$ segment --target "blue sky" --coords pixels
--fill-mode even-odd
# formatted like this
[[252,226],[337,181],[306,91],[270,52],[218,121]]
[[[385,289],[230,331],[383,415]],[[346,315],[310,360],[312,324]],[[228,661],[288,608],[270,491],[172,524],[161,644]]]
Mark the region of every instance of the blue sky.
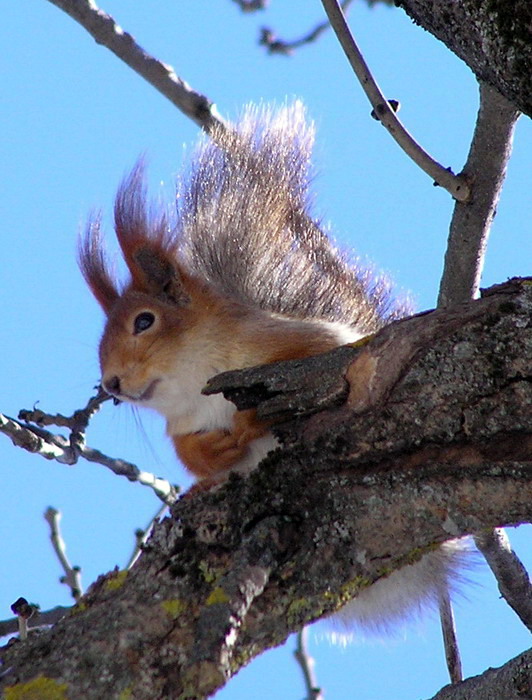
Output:
[[[109,52],[96,44],[75,22],[45,0],[11,3],[0,26],[2,99],[0,160],[3,261],[0,283],[3,315],[0,411],[12,415],[36,403],[45,410],[68,414],[85,403],[99,377],[96,349],[103,320],[75,265],[76,237],[89,211],[101,207],[109,215],[118,181],[140,154],[147,154],[153,196],[170,199],[185,146],[195,140],[198,129],[159,94]],[[420,311],[435,304],[453,201],[407,160],[380,125],[369,117],[369,106],[332,34],[290,57],[267,56],[255,45],[259,26],[271,25],[288,39],[302,34],[322,17],[321,2],[272,0],[268,13],[242,16],[231,1],[184,0],[155,3],[108,1],[103,6],[144,48],[171,65],[182,78],[216,102],[221,114],[233,119],[245,103],[302,97],[317,125],[315,209],[329,224],[338,241],[392,276],[399,293],[409,292]],[[69,592],[57,582],[61,572],[49,546],[43,512],[49,504],[63,511],[63,531],[72,563],[81,565],[86,586],[100,573],[125,564],[133,547],[133,530],[146,524],[159,505],[150,491],[112,475],[104,467],[83,463],[68,468],[13,448],[7,438],[0,436],[2,574],[0,578],[0,620],[10,616],[9,606],[20,594],[46,608],[69,603]],[[402,101],[401,119],[424,146],[445,165],[458,171],[466,158],[477,109],[477,85],[467,66],[398,10],[378,7],[370,11],[360,2],[351,11],[351,24],[385,94]],[[393,682],[395,700],[430,697],[446,680],[437,621],[430,620],[401,631],[392,640],[359,640],[344,648],[330,644],[325,624],[315,626],[309,638],[320,682],[329,700],[361,700],[387,700]],[[531,122],[522,118],[517,127],[514,152],[488,249],[483,286],[530,273],[532,202],[530,195]],[[471,575],[475,582],[458,605],[457,622],[467,676],[502,663],[528,646],[528,634],[499,597],[490,575],[481,567]],[[189,484],[164,437],[162,422],[153,415],[135,416],[127,406],[105,406],[89,428],[88,443],[111,455],[120,456],[182,485]],[[293,641],[253,662],[217,696],[224,700],[303,697],[304,689],[291,656]],[[530,527],[510,532],[519,554],[532,566]]]

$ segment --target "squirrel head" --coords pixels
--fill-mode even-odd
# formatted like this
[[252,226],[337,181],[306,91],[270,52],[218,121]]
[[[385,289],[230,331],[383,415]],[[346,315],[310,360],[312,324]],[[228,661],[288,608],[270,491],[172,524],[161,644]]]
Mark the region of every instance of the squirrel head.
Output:
[[140,163],[124,181],[117,195],[114,213],[116,235],[131,278],[122,289],[108,263],[98,218],[93,220],[89,224],[79,246],[79,261],[82,272],[91,290],[107,316],[107,320],[99,351],[103,387],[109,393],[121,400],[143,403],[160,409],[161,380],[173,376],[179,364],[186,367],[188,363],[180,355],[189,354],[194,343],[191,339],[207,308],[212,309],[214,301],[205,286],[193,278],[179,261],[175,239],[164,216],[152,217],[147,210],[142,168]]

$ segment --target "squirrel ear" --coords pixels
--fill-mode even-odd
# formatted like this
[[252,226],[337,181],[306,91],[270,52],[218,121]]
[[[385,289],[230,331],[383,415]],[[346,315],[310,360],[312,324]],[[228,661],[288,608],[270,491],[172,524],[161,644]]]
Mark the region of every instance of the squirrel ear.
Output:
[[177,265],[173,262],[165,251],[157,249],[157,246],[147,244],[136,249],[132,256],[135,263],[135,267],[131,270],[133,277],[133,288],[138,288],[166,301],[180,305],[188,304],[190,299],[184,287],[182,274]]
[[115,229],[124,258],[132,277],[131,289],[145,292],[172,303],[185,304],[190,300],[184,288],[183,282],[184,276],[175,259],[176,243],[164,213],[157,213],[152,210],[147,202],[146,188],[144,181],[144,166],[141,159],[122,183],[115,202]]

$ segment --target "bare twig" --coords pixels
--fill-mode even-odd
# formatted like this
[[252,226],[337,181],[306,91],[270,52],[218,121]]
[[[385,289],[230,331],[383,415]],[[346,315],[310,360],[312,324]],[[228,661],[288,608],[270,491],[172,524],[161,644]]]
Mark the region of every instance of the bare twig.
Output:
[[[66,615],[71,609],[71,607],[57,606],[52,609],[44,612],[36,611],[32,619],[32,627],[29,629],[34,629],[42,626],[55,624],[60,619]],[[15,633],[19,630],[19,617],[15,617],[10,619],[0,621],[0,638]]]
[[67,417],[60,414],[48,414],[39,409],[35,408],[31,411],[25,409],[20,411],[18,418],[23,421],[34,423],[40,427],[53,425],[63,427],[67,427],[74,433],[84,433],[91,419],[101,406],[105,402],[113,398],[108,394],[99,385],[96,395],[90,398],[85,407],[75,411],[72,415]]
[[60,8],[85,28],[97,42],[110,50],[160,92],[188,117],[208,132],[216,125],[223,126],[224,124],[213,103],[205,96],[193,90],[184,80],[177,76],[172,67],[158,60],[143,50],[129,33],[124,31],[108,14],[98,8],[94,0],[48,0],[53,4]]
[[109,457],[95,449],[87,447],[82,447],[79,452],[87,461],[99,463],[109,468],[117,475],[124,476],[131,481],[137,482],[152,489],[158,497],[167,505],[172,505],[178,498],[179,488],[165,479],[155,476],[153,473],[141,470],[135,465],[125,460]]
[[[86,445],[84,431],[90,418],[106,398],[99,390],[97,395],[90,399],[86,407],[77,411],[70,417],[47,414],[40,410],[22,411],[18,414],[28,420],[35,420],[39,425],[30,425],[4,415],[0,413],[0,432],[9,436],[14,444],[30,452],[39,454],[45,458],[55,460],[63,464],[74,465],[82,455],[87,461],[98,463],[110,469],[116,474],[125,477],[129,480],[150,487],[165,504],[170,505],[175,502],[179,491],[177,487],[149,472],[140,470],[136,465],[121,459],[112,458]],[[72,429],[70,440],[61,435],[54,434],[38,426],[57,424]]]
[[11,606],[12,612],[17,616],[19,636],[22,641],[27,640],[28,630],[28,620],[37,612],[38,607],[29,603],[25,598],[19,597]]
[[475,535],[475,544],[485,557],[497,580],[500,592],[503,597],[513,609],[528,629],[532,631],[532,588],[529,576],[524,566],[512,549],[509,539],[503,529],[496,529]]
[[81,579],[81,571],[80,567],[71,565],[66,554],[66,546],[60,531],[59,523],[62,516],[61,512],[51,506],[44,512],[44,519],[48,522],[50,529],[50,538],[52,546],[63,569],[65,575],[60,578],[60,582],[65,584],[70,587],[71,593],[73,598],[78,601],[83,594]]
[[297,643],[296,648],[293,653],[301,669],[304,679],[305,686],[307,694],[305,700],[323,700],[324,698],[322,691],[318,686],[314,671],[315,663],[313,657],[308,652],[307,646],[308,628],[305,627],[297,633]]
[[433,159],[413,138],[400,121],[373,77],[350,31],[341,8],[337,0],[321,0],[333,28],[345,53],[373,108],[374,113],[409,157],[439,185],[443,187],[457,200],[463,202],[468,200],[470,191],[467,179],[461,175],[456,175]]
[[157,511],[155,515],[151,519],[147,527],[143,530],[138,529],[135,533],[136,540],[134,549],[125,568],[128,570],[133,566],[142,552],[142,548],[148,539],[152,531],[154,525],[164,514],[168,507],[165,503]]
[[466,302],[476,297],[478,293],[488,236],[506,173],[506,168],[511,152],[514,129],[519,113],[512,104],[492,87],[480,82],[480,104],[475,130],[468,157],[462,173],[472,184],[473,193],[470,202],[456,202],[451,223],[443,275],[441,281],[438,303],[440,307]]
[[450,597],[448,591],[445,591],[440,594],[439,603],[439,609],[441,625],[448,671],[452,683],[457,683],[463,680],[461,658],[456,633],[455,621]]
[[268,0],[231,0],[236,4],[237,4],[243,13],[252,13],[266,8],[268,4]]
[[[317,25],[303,36],[296,40],[288,41],[279,38],[274,31],[266,27],[262,28],[259,44],[265,46],[269,54],[273,54],[292,55],[294,51],[302,46],[315,42],[321,35],[332,26],[328,20]],[[343,0],[341,7],[345,13],[353,0]]]

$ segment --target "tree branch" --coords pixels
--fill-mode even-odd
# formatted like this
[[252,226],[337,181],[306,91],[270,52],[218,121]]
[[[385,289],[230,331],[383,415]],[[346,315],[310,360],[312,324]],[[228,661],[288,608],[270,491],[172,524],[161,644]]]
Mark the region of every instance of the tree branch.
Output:
[[158,60],[143,50],[129,33],[123,30],[110,15],[99,9],[93,0],[48,0],[53,4],[60,8],[74,19],[100,44],[106,47],[154,87],[183,113],[208,132],[215,126],[225,126],[214,104],[205,96],[195,91],[181,78],[177,75],[172,67]]
[[505,177],[507,164],[511,154],[514,129],[519,113],[509,101],[486,83],[480,83],[480,105],[474,134],[466,164],[462,173],[472,185],[472,198],[466,202],[456,202],[451,223],[443,275],[440,286],[438,306],[446,306],[467,302],[478,294],[488,237]]
[[151,519],[147,527],[143,530],[140,529],[135,532],[135,546],[125,568],[130,569],[134,564],[140,555],[143,547],[150,536],[154,526],[166,513],[168,505],[164,503],[162,505]]
[[[29,631],[30,635],[32,629],[48,625],[53,625],[68,613],[73,608],[62,606],[57,606],[52,609],[44,612],[38,611],[31,619],[31,627]],[[7,620],[0,621],[0,638],[18,632],[18,618],[14,617]],[[0,669],[0,678],[2,674]]]
[[[269,54],[276,54],[289,55],[293,54],[295,50],[305,45],[316,42],[322,34],[331,27],[331,23],[327,20],[318,24],[314,28],[298,39],[289,41],[281,39],[270,29],[266,27],[261,29],[261,37],[258,44],[265,46]],[[346,12],[353,0],[344,0],[341,4],[342,10]]]
[[491,668],[480,675],[469,679],[457,685],[447,686],[437,693],[431,700],[488,700],[493,697],[502,700],[522,700],[532,696],[532,651],[526,651],[499,668]]
[[458,201],[467,201],[470,195],[468,181],[462,176],[453,174],[450,168],[445,168],[431,157],[412,137],[398,118],[394,110],[382,93],[363,57],[348,26],[341,8],[337,0],[322,0],[325,11],[343,49],[353,69],[373,108],[373,113],[388,131],[408,156],[439,185],[443,187]]
[[451,682],[455,684],[459,682],[463,679],[462,670],[462,666],[457,637],[454,616],[451,599],[447,590],[440,595],[439,602],[439,613],[447,667]]
[[396,0],[396,4],[405,10],[414,21],[441,41],[468,65],[479,81],[493,86],[522,112],[532,118],[532,43],[530,39],[530,28],[532,24],[532,5],[529,0],[514,0],[510,4],[505,0],[463,0],[451,3],[445,0]]
[[[505,177],[507,163],[510,156],[514,129],[519,113],[510,102],[487,84],[480,82],[480,107],[471,147],[463,173],[472,184],[472,199],[466,203],[456,202],[452,220],[438,302],[439,307],[463,303],[475,298],[478,294],[488,237]],[[528,619],[529,628],[532,620],[532,588],[528,579],[523,578],[523,568],[518,558],[503,545],[503,540],[495,532],[479,534],[474,540],[487,558],[504,597],[522,619]],[[441,619],[452,622],[452,612]],[[448,637],[451,630],[444,630],[444,638]],[[447,657],[451,653],[446,643]],[[452,672],[451,679],[456,680]]]
[[81,571],[79,567],[72,567],[66,554],[66,546],[61,534],[59,524],[61,517],[61,513],[53,507],[49,507],[44,513],[44,517],[50,528],[50,538],[52,546],[63,569],[65,574],[59,581],[69,586],[71,591],[72,596],[76,601],[79,600],[83,593],[81,581]]
[[[67,694],[89,700],[132,692],[137,700],[208,696],[253,656],[278,643],[309,622],[337,610],[362,589],[451,537],[532,519],[531,479],[532,418],[529,409],[532,398],[532,283],[516,280],[488,291],[483,298],[459,309],[441,310],[391,324],[364,345],[343,348],[310,361],[295,361],[221,376],[227,392],[238,392],[231,383],[240,377],[239,403],[274,394],[278,414],[287,418],[291,404],[297,417],[278,427],[287,443],[246,478],[234,474],[225,485],[191,492],[173,506],[171,516],[158,524],[132,570],[100,577],[73,612],[52,629],[2,651],[5,675],[0,684],[22,690],[40,676],[65,685]],[[311,368],[307,377],[309,392],[299,402],[296,389],[308,363]],[[344,386],[343,399],[334,391],[333,407],[325,408],[331,395],[327,388]],[[318,398],[318,414],[306,404],[312,390]],[[325,379],[315,373],[320,360]],[[492,697],[503,697],[494,685]]]
[[529,576],[523,564],[512,550],[510,543],[506,534],[503,530],[497,529],[475,535],[475,544],[485,557],[497,580],[501,594],[526,626],[532,632],[532,588]]
[[[87,461],[102,464],[118,475],[125,476],[128,480],[150,487],[161,500],[168,505],[174,503],[178,494],[178,488],[167,481],[140,469],[135,465],[119,458],[112,458],[86,445],[84,432],[91,417],[98,409],[105,397],[99,391],[96,396],[90,399],[86,407],[77,411],[70,417],[47,414],[40,410],[22,410],[19,415],[26,420],[33,420],[37,422],[37,426],[21,422],[0,413],[0,433],[6,434],[15,445],[45,458],[55,460],[61,464],[74,465],[82,455]],[[63,435],[53,434],[39,426],[55,424],[70,428],[71,432],[70,439],[66,439]]]
[[305,700],[324,700],[323,694],[317,683],[314,671],[314,660],[310,655],[307,648],[308,627],[305,627],[297,633],[297,645],[294,651],[294,656],[301,669],[303,676],[307,695]]
[[268,3],[268,0],[231,0],[239,6],[240,10],[244,13],[252,13],[261,10],[265,9]]

